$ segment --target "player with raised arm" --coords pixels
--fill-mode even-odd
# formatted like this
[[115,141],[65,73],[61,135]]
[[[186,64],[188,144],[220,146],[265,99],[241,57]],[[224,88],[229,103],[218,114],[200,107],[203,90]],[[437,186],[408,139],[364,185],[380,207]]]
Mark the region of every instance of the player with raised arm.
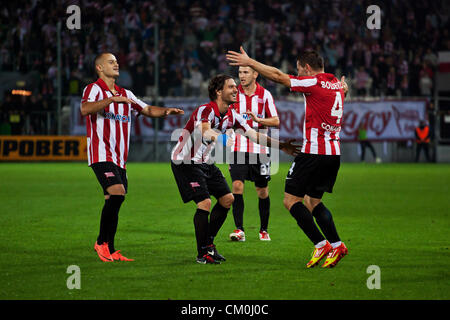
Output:
[[[263,64],[249,57],[241,46],[240,52],[228,51],[227,58],[231,66],[248,66],[254,69],[262,76],[288,87],[291,91],[303,93],[305,100],[305,120],[303,128],[303,144],[301,152],[295,159],[286,177],[284,204],[296,221],[299,226],[313,243],[315,248],[311,259],[305,267],[310,268],[316,266],[326,255],[326,259],[322,267],[334,267],[349,251],[338,235],[332,216],[321,200],[324,192],[332,192],[340,165],[340,152],[339,133],[341,128],[345,95],[348,89],[343,76],[340,81],[333,75],[324,72],[324,62],[322,57],[314,51],[306,51],[297,58],[297,76],[286,74],[274,67]],[[323,233],[319,231],[314,218]]]
[[[289,154],[295,155],[299,152],[298,147],[289,142],[279,142],[249,127],[246,121],[230,105],[236,102],[238,90],[235,82],[232,77],[223,74],[213,77],[210,81],[208,87],[210,102],[196,108],[190,117],[172,152],[171,161],[172,170],[182,199],[184,203],[194,201],[197,207],[194,217],[194,225],[197,247],[197,262],[201,264],[217,264],[226,259],[218,253],[214,243],[214,239],[225,221],[228,212],[233,202],[234,198],[224,177],[220,170],[215,166],[211,153],[216,142],[222,142],[227,131],[231,129],[239,129],[253,141],[261,144],[266,141],[268,147],[277,147]],[[216,198],[217,202],[211,210],[211,195]]]
[[101,215],[99,234],[95,243],[94,248],[101,260],[105,262],[118,261],[134,261],[123,256],[119,251],[115,249],[114,242],[118,224],[118,216],[121,205],[125,199],[128,184],[126,170],[131,127],[131,112],[149,117],[163,117],[173,114],[184,114],[183,110],[172,108],[166,108],[151,106],[140,100],[129,90],[120,87],[114,83],[119,75],[119,66],[114,55],[110,53],[101,53],[94,59],[95,70],[99,78],[96,82],[90,84],[84,89],[80,108],[81,114],[86,117],[88,165],[92,168],[103,190],[105,200]]
[[[244,184],[246,180],[254,182],[258,198],[258,205],[260,220],[259,239],[263,241],[271,241],[268,231],[268,227],[270,211],[270,201],[268,183],[270,180],[270,163],[269,154],[267,148],[253,142],[249,138],[237,133],[234,138],[229,168],[232,184],[232,190],[235,200],[233,204],[233,215],[236,229],[230,235],[231,241],[245,241],[245,233],[243,220],[244,208],[243,191],[244,193]],[[268,127],[279,127],[279,120],[276,108],[271,93],[257,82],[258,73],[249,67],[241,66],[238,71],[240,83],[238,87],[237,103],[233,104],[233,108],[247,120],[247,124],[256,130],[264,130]]]

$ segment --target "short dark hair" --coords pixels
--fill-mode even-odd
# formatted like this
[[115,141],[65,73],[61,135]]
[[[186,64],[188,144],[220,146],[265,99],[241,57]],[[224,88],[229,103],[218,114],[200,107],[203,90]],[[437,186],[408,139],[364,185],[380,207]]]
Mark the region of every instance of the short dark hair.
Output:
[[222,90],[227,79],[234,79],[230,76],[225,74],[220,74],[215,76],[210,80],[208,87],[208,91],[210,100],[213,101],[217,99],[217,93],[216,91]]
[[104,52],[97,54],[93,61],[93,65],[94,73],[98,75],[97,71],[96,66],[97,65],[99,60],[104,56],[102,55],[111,54],[108,52]]
[[304,51],[299,55],[297,60],[303,68],[307,64],[314,70],[322,70],[324,67],[324,59],[315,51]]

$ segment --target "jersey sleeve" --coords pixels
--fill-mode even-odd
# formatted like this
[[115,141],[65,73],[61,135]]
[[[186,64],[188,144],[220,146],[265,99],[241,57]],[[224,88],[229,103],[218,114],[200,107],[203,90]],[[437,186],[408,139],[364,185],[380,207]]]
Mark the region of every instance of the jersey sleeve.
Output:
[[136,112],[141,113],[142,110],[147,106],[148,106],[148,103],[146,103],[136,97],[132,91],[126,90],[127,97],[135,102],[134,104],[131,104],[131,108]]
[[199,107],[193,112],[193,119],[196,127],[202,123],[212,123],[214,119],[214,112],[212,108],[207,105],[203,105]]
[[202,123],[210,123],[213,121],[214,117],[214,110],[210,107],[209,106],[202,110],[199,116],[199,121]]
[[314,86],[318,83],[318,81],[316,77],[304,76],[295,76],[289,75],[290,79],[290,90],[294,92],[309,93],[313,90]]
[[81,103],[99,101],[100,92],[100,88],[94,83],[92,83],[85,87],[83,91]]
[[265,100],[264,105],[266,117],[277,117],[278,115],[276,107],[274,103],[274,100],[271,94],[267,89],[265,92]]

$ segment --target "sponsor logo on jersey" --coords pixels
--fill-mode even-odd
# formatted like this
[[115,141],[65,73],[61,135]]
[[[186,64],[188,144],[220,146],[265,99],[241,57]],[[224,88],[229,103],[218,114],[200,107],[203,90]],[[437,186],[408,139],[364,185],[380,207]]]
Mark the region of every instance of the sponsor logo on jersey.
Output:
[[[242,113],[242,117],[246,120],[250,120],[252,119],[250,115],[244,113],[243,115]],[[261,114],[257,114],[256,117],[259,118],[263,118],[263,115]]]
[[341,131],[341,127],[339,126],[334,126],[327,124],[323,122],[321,125],[321,127],[325,130],[329,132],[339,132]]
[[105,118],[107,119],[124,122],[131,122],[131,121],[130,117],[121,115],[116,115],[113,113],[109,112],[105,112],[104,115]]

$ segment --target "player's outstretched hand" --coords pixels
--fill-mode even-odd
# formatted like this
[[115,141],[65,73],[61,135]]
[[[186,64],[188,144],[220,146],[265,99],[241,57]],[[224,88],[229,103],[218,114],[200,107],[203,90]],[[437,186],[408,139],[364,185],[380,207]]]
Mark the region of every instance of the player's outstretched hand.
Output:
[[240,52],[230,51],[226,54],[226,58],[231,66],[248,66],[249,64],[250,59],[246,52],[245,51],[241,45],[240,50]]
[[345,76],[342,76],[340,81],[342,85],[343,89],[345,95],[347,95],[348,91],[348,85],[345,80]]
[[301,151],[301,146],[297,145],[294,145],[293,142],[297,140],[294,139],[290,139],[285,142],[280,142],[280,150],[281,150],[288,154],[293,156],[297,156]]
[[183,115],[184,113],[185,112],[181,109],[175,108],[167,108],[167,110],[165,110],[165,116],[170,115]]

